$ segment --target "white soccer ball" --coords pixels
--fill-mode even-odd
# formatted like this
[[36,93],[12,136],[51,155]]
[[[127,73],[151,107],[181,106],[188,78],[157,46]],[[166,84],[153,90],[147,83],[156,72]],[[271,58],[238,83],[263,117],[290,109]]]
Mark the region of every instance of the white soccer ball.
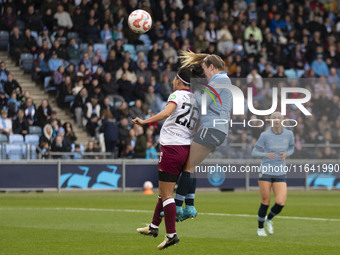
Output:
[[152,19],[149,13],[143,10],[139,9],[140,10],[136,10],[131,13],[128,18],[128,25],[131,30],[136,33],[144,33],[150,30],[150,29],[152,25]]
[[146,181],[147,182],[144,182],[143,187],[144,191],[146,189],[152,189],[153,187],[153,185],[151,181]]

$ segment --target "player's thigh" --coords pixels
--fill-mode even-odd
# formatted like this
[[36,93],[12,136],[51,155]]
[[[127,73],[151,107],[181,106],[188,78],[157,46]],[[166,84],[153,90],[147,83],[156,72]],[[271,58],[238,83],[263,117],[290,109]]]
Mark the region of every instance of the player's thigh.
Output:
[[273,185],[273,189],[275,197],[275,203],[276,203],[283,206],[285,204],[287,197],[287,183],[285,182],[274,182]]
[[193,173],[195,166],[199,165],[209,154],[212,150],[212,148],[209,148],[195,142],[192,142],[190,149],[189,155],[184,167],[184,171],[191,172]]
[[159,194],[162,199],[162,201],[164,201],[169,198],[172,198],[173,196],[174,189],[176,182],[171,182],[159,181]]
[[270,193],[272,185],[272,183],[268,181],[263,181],[259,180],[258,182],[260,193],[261,198],[261,202],[266,205],[269,205],[270,201]]

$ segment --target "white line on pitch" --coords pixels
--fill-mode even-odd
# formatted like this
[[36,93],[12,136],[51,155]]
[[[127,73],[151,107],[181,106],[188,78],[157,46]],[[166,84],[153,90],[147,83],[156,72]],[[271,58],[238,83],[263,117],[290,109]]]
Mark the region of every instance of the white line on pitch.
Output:
[[[146,210],[124,209],[115,209],[93,208],[72,208],[68,207],[46,208],[41,208],[19,207],[0,207],[0,210],[49,210],[70,211],[84,211],[105,212],[117,212],[138,213],[152,213],[154,212],[150,210]],[[276,216],[276,218],[288,219],[299,220],[322,221],[325,221],[340,222],[340,219],[317,218],[307,217],[284,216],[283,216]],[[238,217],[257,217],[257,215],[241,214],[216,213],[208,213],[200,212],[199,215],[217,216]]]

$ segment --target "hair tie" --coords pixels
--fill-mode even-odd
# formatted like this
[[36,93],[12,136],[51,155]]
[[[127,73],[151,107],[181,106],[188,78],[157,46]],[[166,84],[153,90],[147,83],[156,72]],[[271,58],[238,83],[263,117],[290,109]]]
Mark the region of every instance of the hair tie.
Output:
[[178,73],[177,76],[184,84],[190,85],[190,83],[183,80],[179,75]]

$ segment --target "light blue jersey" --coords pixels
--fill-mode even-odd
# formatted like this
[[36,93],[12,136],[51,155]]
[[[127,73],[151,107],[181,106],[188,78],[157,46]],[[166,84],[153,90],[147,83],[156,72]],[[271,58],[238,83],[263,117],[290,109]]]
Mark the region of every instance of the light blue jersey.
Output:
[[[271,175],[277,175],[277,176],[286,174],[284,170],[284,166],[286,166],[286,161],[279,160],[280,153],[283,152],[287,153],[289,156],[293,154],[295,145],[293,132],[283,128],[281,134],[276,134],[270,129],[263,132],[257,142],[252,152],[252,157],[263,157],[261,165],[261,170],[260,168],[262,174]],[[278,157],[273,160],[266,157],[266,153],[275,153]]]
[[[233,99],[231,91],[227,87],[232,84],[228,76],[224,71],[220,73],[215,75],[209,81],[208,85],[214,88],[221,99],[222,106],[217,96],[214,92],[210,94],[214,97],[214,101],[208,94],[207,97],[207,115],[201,115],[200,122],[200,128],[210,128],[218,130],[226,134],[227,136],[229,127],[230,115]],[[195,92],[195,97],[199,107],[201,107],[202,101],[202,97],[199,91]],[[214,126],[214,120],[219,119],[227,120],[229,124],[222,124],[224,125],[219,124]],[[216,84],[222,84],[226,86],[223,88],[216,88]],[[206,89],[212,92],[209,88],[204,88]]]

